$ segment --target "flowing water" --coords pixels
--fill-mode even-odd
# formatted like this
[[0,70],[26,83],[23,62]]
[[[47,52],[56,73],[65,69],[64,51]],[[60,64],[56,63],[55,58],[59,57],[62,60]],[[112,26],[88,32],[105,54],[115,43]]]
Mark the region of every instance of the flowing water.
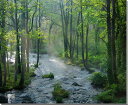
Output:
[[[100,90],[93,88],[89,79],[89,77],[92,75],[85,70],[81,70],[81,68],[80,67],[68,65],[64,63],[64,61],[56,57],[48,55],[49,54],[43,54],[45,55],[40,55],[40,63],[39,68],[35,71],[36,75],[32,80],[30,85],[26,88],[22,90],[19,91],[17,90],[10,91],[6,93],[6,95],[8,98],[8,103],[45,103],[49,104],[56,103],[56,102],[53,98],[52,93],[54,84],[59,83],[63,86],[62,87],[70,92],[70,94],[69,98],[65,99],[64,98],[64,103],[97,103],[97,101],[92,99],[94,98],[93,97],[98,94],[101,90]],[[30,54],[30,65],[32,65],[36,63],[36,54]],[[47,74],[49,74],[51,72],[53,73],[55,78],[53,79],[46,79],[42,78],[42,75]],[[78,85],[73,85],[76,84]]]

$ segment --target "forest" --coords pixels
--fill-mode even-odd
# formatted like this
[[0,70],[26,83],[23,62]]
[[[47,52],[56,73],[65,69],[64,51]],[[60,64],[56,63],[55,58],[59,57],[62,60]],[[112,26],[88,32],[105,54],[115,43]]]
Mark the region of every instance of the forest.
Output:
[[126,0],[0,0],[0,103],[44,103],[48,104],[55,103],[66,103],[70,104],[79,103],[126,103]]

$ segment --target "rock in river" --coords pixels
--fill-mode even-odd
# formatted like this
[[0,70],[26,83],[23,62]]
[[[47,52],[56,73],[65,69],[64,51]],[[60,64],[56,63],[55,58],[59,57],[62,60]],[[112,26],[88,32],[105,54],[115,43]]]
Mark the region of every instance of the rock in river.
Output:
[[71,85],[78,86],[82,86],[80,85],[79,84],[75,82]]
[[8,98],[2,94],[0,94],[0,103],[8,103]]

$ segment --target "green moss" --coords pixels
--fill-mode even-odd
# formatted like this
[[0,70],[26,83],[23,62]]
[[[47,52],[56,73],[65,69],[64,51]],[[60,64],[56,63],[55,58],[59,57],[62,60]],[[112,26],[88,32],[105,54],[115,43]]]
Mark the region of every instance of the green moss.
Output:
[[53,96],[57,103],[62,103],[63,102],[63,98],[68,98],[69,96],[69,92],[67,90],[63,89],[61,85],[59,84],[55,84],[54,87],[54,91],[52,92]]
[[56,97],[55,99],[57,103],[63,103],[63,98],[61,97]]
[[31,72],[30,75],[30,77],[35,77],[37,75],[33,72]]
[[52,73],[48,74],[46,74],[41,77],[43,78],[49,78],[54,79],[54,74]]

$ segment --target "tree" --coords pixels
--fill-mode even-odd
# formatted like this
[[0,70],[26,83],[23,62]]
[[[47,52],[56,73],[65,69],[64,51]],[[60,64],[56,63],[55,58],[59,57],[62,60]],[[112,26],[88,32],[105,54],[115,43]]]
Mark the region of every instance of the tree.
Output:
[[83,13],[82,0],[80,0],[80,8],[81,22],[81,39],[82,53],[82,58],[84,66],[86,67],[85,62],[85,58],[84,51],[85,53],[84,48],[85,48],[84,45],[84,24],[83,17]]
[[16,59],[15,62],[16,66],[15,70],[16,68],[15,75],[15,81],[17,81],[17,74],[20,73],[21,73],[21,64],[20,51],[20,39],[19,34],[19,30],[18,26],[19,28],[18,23],[18,16],[17,18],[18,10],[17,12],[18,9],[17,4],[17,0],[14,0],[15,6],[15,28],[17,37],[16,41],[17,39],[16,52]]
[[[0,52],[1,50],[0,55],[1,56],[0,59],[1,60],[0,63],[1,61],[0,66],[0,87],[3,86],[1,85],[6,86],[6,78],[7,74],[6,70],[7,72],[6,67],[6,41],[4,37],[5,35],[5,20],[6,6],[6,2],[3,0],[1,2],[0,18],[1,24],[0,25],[1,31],[0,40],[1,38],[0,49],[1,49]],[[2,85],[2,69],[4,69],[4,74],[3,83]]]
[[41,12],[40,8],[41,8],[40,4],[40,0],[38,0],[39,11],[39,35],[37,36],[39,36],[37,40],[37,64],[36,64],[38,68],[39,64],[39,59],[40,47],[40,36],[41,24],[41,15],[40,11]]

